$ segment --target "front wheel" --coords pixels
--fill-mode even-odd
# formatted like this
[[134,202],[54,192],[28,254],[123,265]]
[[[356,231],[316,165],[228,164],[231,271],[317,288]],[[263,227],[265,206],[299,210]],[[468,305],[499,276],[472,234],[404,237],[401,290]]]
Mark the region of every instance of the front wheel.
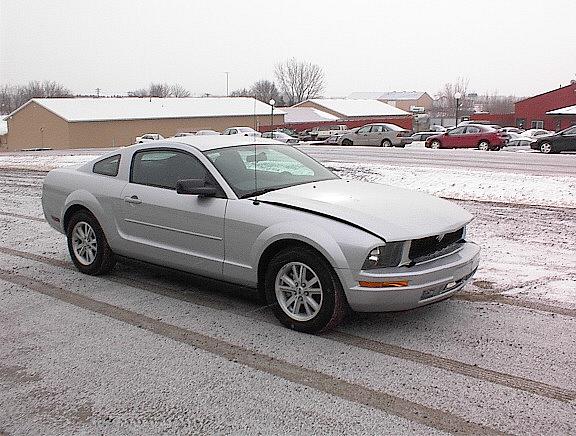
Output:
[[273,305],[274,314],[283,325],[292,329],[307,333],[316,333],[334,328],[342,321],[347,310],[347,304],[341,284],[336,274],[328,262],[311,249],[298,247],[291,247],[281,251],[273,258],[268,266],[265,277],[265,290],[268,303]]
[[108,273],[113,267],[115,263],[115,257],[107,242],[106,238],[103,231],[96,218],[89,212],[85,210],[81,210],[73,215],[68,223],[67,230],[68,249],[73,262],[80,272],[91,275],[99,275]]
[[392,145],[391,141],[387,139],[385,139],[381,142],[381,146],[384,147],[391,147]]
[[441,142],[438,140],[433,140],[431,143],[431,148],[436,149],[442,148],[441,147]]
[[343,146],[349,146],[353,145],[353,142],[349,139],[343,139],[341,143],[342,143]]

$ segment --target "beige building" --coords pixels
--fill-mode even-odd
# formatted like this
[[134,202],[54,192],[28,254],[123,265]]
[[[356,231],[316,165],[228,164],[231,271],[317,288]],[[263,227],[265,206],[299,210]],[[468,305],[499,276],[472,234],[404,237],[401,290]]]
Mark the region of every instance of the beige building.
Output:
[[[354,92],[347,97],[350,99],[374,99],[389,104],[405,111],[410,112],[415,108],[424,108],[424,112],[429,112],[432,108],[433,100],[427,92],[419,91],[394,91],[390,92]],[[416,109],[415,112],[420,110]]]
[[393,117],[402,117],[411,116],[408,112],[374,99],[358,99],[326,98],[324,99],[311,99],[292,106],[295,108],[313,108],[317,110],[334,116],[341,120],[348,120]]
[[60,98],[32,99],[5,118],[8,128],[7,140],[8,150],[18,150],[30,148],[50,148],[54,149],[77,148],[94,148],[120,146],[133,144],[136,137],[146,133],[159,133],[166,138],[182,132],[191,132],[203,129],[222,131],[228,127],[241,126],[251,127],[257,130],[267,130],[271,124],[276,125],[284,124],[284,112],[275,109],[272,122],[271,106],[249,97],[236,98]]

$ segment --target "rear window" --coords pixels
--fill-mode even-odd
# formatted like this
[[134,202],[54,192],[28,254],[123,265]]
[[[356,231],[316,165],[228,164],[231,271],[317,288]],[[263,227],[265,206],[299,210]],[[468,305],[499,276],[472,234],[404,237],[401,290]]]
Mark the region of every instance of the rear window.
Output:
[[118,173],[120,160],[121,156],[118,154],[105,159],[101,160],[97,162],[93,165],[93,172],[97,174],[116,177]]

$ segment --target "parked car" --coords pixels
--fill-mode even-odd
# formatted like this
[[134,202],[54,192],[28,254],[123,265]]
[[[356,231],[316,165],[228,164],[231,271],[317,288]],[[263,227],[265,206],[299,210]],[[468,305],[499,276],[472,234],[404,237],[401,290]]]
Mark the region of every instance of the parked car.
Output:
[[385,185],[342,179],[296,148],[283,144],[270,144],[270,140],[231,135],[227,136],[192,136],[127,147],[108,153],[83,165],[52,170],[44,177],[42,199],[44,215],[52,227],[67,236],[68,249],[74,265],[83,273],[95,275],[109,273],[118,257],[132,258],[212,278],[255,288],[265,296],[278,319],[289,328],[311,333],[333,328],[341,321],[348,308],[365,312],[406,310],[446,299],[464,287],[478,267],[480,247],[466,239],[466,227],[473,217],[458,205],[426,194]]
[[292,144],[296,144],[299,142],[298,138],[295,138],[287,134],[280,132],[275,131],[273,132],[266,132],[262,134],[263,139],[264,138],[269,138],[286,143]]
[[227,128],[223,133],[223,135],[240,135],[245,136],[260,137],[261,133],[256,131],[253,129],[249,127],[230,127],[232,128]]
[[522,133],[522,136],[524,136],[532,138],[536,138],[541,136],[553,134],[554,132],[542,129],[528,129]]
[[175,133],[174,137],[179,137],[192,136],[196,135],[196,132],[180,132],[176,134]]
[[429,130],[433,132],[444,132],[448,129],[447,128],[441,125],[438,125],[434,124],[432,125],[431,125]]
[[163,136],[157,133],[146,133],[148,134],[144,134],[141,136],[136,137],[135,143],[142,143],[160,140],[163,140],[164,138]]
[[220,135],[220,133],[216,131],[208,129],[204,129],[196,132],[196,135],[201,135],[199,136],[206,135]]
[[321,126],[315,127],[309,132],[313,140],[317,140],[319,141],[328,139],[331,136],[344,132],[348,131],[348,127],[345,125],[325,125]]
[[510,131],[506,133],[510,136],[506,145],[507,146],[529,146],[532,142],[536,141],[536,139],[532,137],[516,133]]
[[576,151],[576,126],[573,126],[558,132],[548,135],[543,135],[537,136],[536,140],[530,144],[531,148],[546,154],[557,153],[564,151]]
[[514,127],[503,127],[502,130],[503,131],[507,133],[522,134],[525,130],[520,128]]
[[440,149],[438,148],[477,148],[480,150],[499,150],[506,145],[508,137],[507,134],[487,125],[467,124],[469,125],[459,126],[439,135],[431,136],[426,139],[425,146],[428,148]]
[[357,145],[364,145],[388,147],[394,146],[397,147],[403,147],[407,144],[411,143],[412,139],[410,138],[411,132],[403,128],[393,124],[383,123],[366,124],[359,128],[353,129],[341,136],[338,140],[338,144],[346,146]]
[[425,141],[428,137],[438,135],[438,131],[425,131],[423,132],[418,132],[411,135],[410,138],[414,141]]

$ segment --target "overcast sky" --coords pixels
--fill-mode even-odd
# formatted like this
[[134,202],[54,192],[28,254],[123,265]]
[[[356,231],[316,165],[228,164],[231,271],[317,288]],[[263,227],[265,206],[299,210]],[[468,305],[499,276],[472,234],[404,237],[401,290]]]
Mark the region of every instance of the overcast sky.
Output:
[[182,84],[197,96],[203,93],[226,95],[225,71],[229,71],[230,90],[247,87],[258,79],[273,79],[274,64],[291,57],[320,64],[326,75],[325,96],[345,96],[354,91],[422,90],[434,94],[446,83],[461,77],[469,79],[470,91],[528,96],[567,84],[576,77],[576,0],[473,0],[328,1],[308,0],[227,1],[219,0],[146,0],[134,1],[112,0],[0,0],[0,84],[21,84],[31,80],[56,80],[77,93],[94,93],[98,86],[107,95],[145,87],[152,81]]

